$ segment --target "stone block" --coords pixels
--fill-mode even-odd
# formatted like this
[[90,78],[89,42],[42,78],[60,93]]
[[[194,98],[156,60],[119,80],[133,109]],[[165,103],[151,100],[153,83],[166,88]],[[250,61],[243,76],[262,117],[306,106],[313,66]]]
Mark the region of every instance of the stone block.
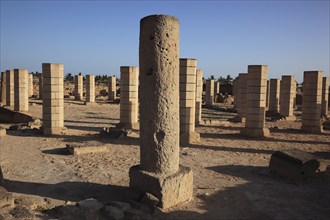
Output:
[[77,155],[93,153],[101,153],[109,151],[108,147],[104,145],[90,145],[72,144],[67,144],[66,146],[66,150],[69,154],[73,155]]
[[242,135],[250,137],[266,137],[270,136],[270,133],[268,128],[255,128],[255,126],[252,127],[254,128],[251,128],[247,126],[244,128],[242,128],[241,133]]
[[6,129],[2,127],[0,127],[0,138],[4,137],[5,135],[6,137]]

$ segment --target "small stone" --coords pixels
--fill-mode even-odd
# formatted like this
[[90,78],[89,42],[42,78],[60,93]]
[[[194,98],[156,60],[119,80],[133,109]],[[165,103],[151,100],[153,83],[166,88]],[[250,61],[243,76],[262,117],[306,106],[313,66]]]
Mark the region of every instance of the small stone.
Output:
[[108,217],[113,220],[120,220],[124,219],[124,211],[119,208],[112,206],[105,206],[102,210],[104,214],[105,214],[107,218]]
[[155,196],[147,192],[146,192],[144,196],[141,198],[140,203],[144,204],[152,208],[156,207],[159,202],[159,199]]
[[77,202],[76,206],[82,209],[90,211],[96,211],[100,210],[103,206],[103,204],[92,198],[87,199],[83,200],[82,200],[78,202]]

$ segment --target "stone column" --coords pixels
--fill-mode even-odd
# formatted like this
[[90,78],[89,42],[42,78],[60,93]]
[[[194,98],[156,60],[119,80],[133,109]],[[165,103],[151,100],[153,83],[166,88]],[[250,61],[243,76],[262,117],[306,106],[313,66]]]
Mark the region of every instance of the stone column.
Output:
[[142,19],[140,23],[140,44],[139,48],[140,78],[140,92],[139,96],[140,106],[140,165],[131,167],[129,175],[131,187],[136,187],[145,192],[149,192],[155,196],[160,200],[158,206],[165,209],[188,200],[192,197],[193,187],[193,177],[192,170],[187,167],[179,166],[179,22],[177,18],[171,16],[161,15],[152,15]]
[[320,116],[321,112],[322,100],[322,79],[323,71],[304,71],[303,91],[303,95],[302,114],[301,119],[302,117],[302,125],[301,129],[306,132],[313,133],[320,133],[323,131],[322,128]]
[[39,99],[42,99],[43,83],[43,73],[41,73],[38,78],[39,80]]
[[111,76],[107,79],[109,79],[108,92],[108,99],[111,100],[116,100],[116,78],[115,76]]
[[83,76],[81,75],[75,75],[75,100],[77,100],[81,101],[83,98]]
[[296,84],[295,77],[291,75],[283,75],[282,78],[280,86],[280,114],[287,120],[295,120],[296,118],[293,113],[293,107],[294,99],[296,95]]
[[197,69],[196,72],[196,100],[195,117],[195,126],[201,125],[200,124],[202,120],[202,102],[203,84],[203,72],[201,69]]
[[210,107],[213,106],[214,102],[214,80],[210,79],[208,80],[206,80],[206,106]]
[[28,97],[28,91],[29,87],[28,82],[28,70],[24,69],[14,69],[14,111],[27,112],[29,108]]
[[329,78],[327,77],[323,77],[322,84],[322,100],[321,115],[327,116],[328,114],[328,106],[329,90]]
[[282,80],[276,79],[270,79],[270,89],[269,104],[269,108],[268,110],[275,113],[279,113],[279,106],[280,96],[280,81]]
[[138,116],[138,97],[139,75],[139,68],[131,66],[121,66],[120,69],[121,74],[120,85],[120,123],[115,127],[119,128],[132,129],[139,129]]
[[243,122],[245,121],[247,106],[247,82],[248,74],[246,73],[239,73],[238,90],[238,95],[239,97],[238,102],[237,115],[242,118],[241,121]]
[[1,94],[0,96],[1,102],[4,106],[6,103],[6,72],[1,72]]
[[245,128],[241,129],[241,134],[252,137],[262,137],[269,136],[269,129],[265,127],[265,120],[266,98],[267,81],[268,71],[268,65],[248,65],[247,97],[247,101],[246,122]]
[[271,81],[267,80],[266,95],[266,110],[270,109],[269,108],[269,104],[270,94],[270,82]]
[[28,97],[32,97],[33,95],[33,88],[34,90],[33,85],[33,74],[28,74]]
[[95,76],[93,75],[86,75],[86,102],[93,103],[95,102]]
[[232,91],[234,99],[234,108],[237,109],[238,105],[238,99],[239,101],[238,93],[238,89],[239,79],[238,77],[234,79],[233,82],[233,86]]
[[217,103],[218,102],[217,97],[218,99],[218,95],[220,91],[219,88],[220,90],[220,82],[214,82],[214,102]]
[[43,131],[44,135],[49,135],[60,134],[65,131],[64,124],[64,64],[60,64],[42,63],[43,81]]
[[6,105],[11,108],[14,108],[14,71],[12,70],[6,70]]
[[199,133],[195,132],[195,123],[196,93],[196,75],[197,59],[180,59],[180,72],[179,70],[180,80],[179,78],[180,88],[180,144],[186,144],[198,142],[200,139]]

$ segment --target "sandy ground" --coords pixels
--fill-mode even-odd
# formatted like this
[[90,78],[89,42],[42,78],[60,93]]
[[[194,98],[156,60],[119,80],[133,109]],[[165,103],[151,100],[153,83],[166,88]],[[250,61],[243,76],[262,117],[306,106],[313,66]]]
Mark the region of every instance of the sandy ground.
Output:
[[[277,150],[297,148],[311,153],[322,158],[330,165],[330,130],[321,135],[305,134],[299,130],[301,124],[300,120],[291,121],[266,122],[266,126],[271,129],[271,137],[258,139],[242,137],[239,133],[243,123],[231,123],[224,120],[233,117],[231,113],[222,112],[203,109],[204,113],[203,117],[223,120],[211,125],[203,125],[197,128],[202,140],[197,144],[181,146],[180,157],[180,164],[193,168],[194,178],[194,198],[189,202],[155,214],[153,219],[315,219],[326,220],[330,219],[330,174],[329,169],[311,179],[300,181],[292,181],[280,177],[268,171],[268,166],[271,154]],[[68,129],[67,134],[50,137],[44,137],[40,134],[31,132],[13,131],[8,131],[6,136],[0,143],[0,162],[7,182],[6,186],[8,191],[13,192],[16,197],[23,196],[41,198],[51,206],[63,204],[68,201],[76,202],[86,198],[95,198],[104,202],[108,200],[120,200],[129,183],[128,171],[131,166],[139,163],[139,133],[133,133],[127,138],[115,140],[100,137],[98,134],[102,127],[110,127],[119,122],[119,105],[98,100],[96,104],[85,105],[81,102],[70,100],[65,100],[65,125]],[[63,154],[63,148],[69,143],[82,143],[105,144],[109,149],[107,153],[89,154],[76,156]],[[35,104],[30,106],[30,112],[34,117],[41,118],[42,107],[40,101],[29,100]],[[10,124],[0,124],[8,129]]]

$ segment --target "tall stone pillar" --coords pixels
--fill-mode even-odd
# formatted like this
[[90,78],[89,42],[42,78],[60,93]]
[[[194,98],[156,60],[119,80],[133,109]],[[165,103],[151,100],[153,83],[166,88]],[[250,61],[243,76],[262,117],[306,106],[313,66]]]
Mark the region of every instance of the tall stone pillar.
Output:
[[33,95],[33,88],[34,90],[33,85],[33,74],[28,74],[28,97],[32,97]]
[[11,108],[14,108],[14,71],[12,70],[6,70],[6,105]]
[[270,109],[269,108],[269,104],[270,94],[270,82],[271,81],[267,80],[266,95],[266,110]]
[[86,102],[93,103],[95,102],[95,76],[93,75],[86,75]]
[[39,80],[39,99],[42,99],[42,95],[43,91],[42,93],[43,89],[43,73],[41,73],[38,78]]
[[313,133],[320,133],[323,131],[322,128],[320,116],[321,112],[322,100],[322,79],[323,71],[304,71],[303,91],[303,95],[302,114],[301,119],[302,117],[302,125],[301,129],[306,132]]
[[115,76],[111,76],[107,79],[109,79],[108,90],[108,99],[111,100],[116,100],[116,78]]
[[218,102],[217,98],[219,93],[220,93],[220,82],[214,82],[214,102]]
[[138,97],[139,75],[139,67],[127,66],[121,66],[120,69],[121,74],[120,85],[120,123],[115,127],[119,128],[132,129],[139,129],[138,114]]
[[242,122],[244,122],[244,118],[246,117],[247,103],[247,82],[248,74],[246,73],[239,73],[238,90],[238,101],[237,115],[242,118]]
[[270,93],[269,100],[269,108],[268,110],[275,113],[279,113],[279,106],[280,96],[280,81],[282,80],[276,79],[270,79],[270,88],[269,95]]
[[179,166],[179,22],[177,18],[171,16],[161,15],[152,15],[142,19],[140,23],[140,44],[139,48],[140,78],[140,92],[139,96],[140,106],[140,165],[131,167],[129,175],[131,187],[136,187],[145,192],[149,192],[158,198],[160,201],[158,205],[162,208],[168,208],[177,204],[188,200],[192,197],[193,187],[193,177],[192,170],[187,167]]
[[6,103],[6,72],[1,72],[1,90],[0,93],[1,91],[0,99],[2,100],[0,100],[3,105],[7,104]]
[[236,108],[237,110],[239,100],[238,89],[239,79],[238,77],[234,79],[233,82],[233,86],[232,91],[234,99],[234,108]]
[[203,84],[203,72],[201,69],[197,69],[196,72],[196,99],[195,122],[195,126],[201,125],[200,124],[202,120],[202,102]]
[[28,80],[28,70],[24,69],[14,69],[14,111],[27,112],[29,108],[28,97],[28,87],[29,89]]
[[60,134],[65,131],[64,124],[64,65],[62,64],[42,63],[43,83],[43,131],[44,135],[51,135]]
[[75,75],[75,99],[81,101],[83,98],[83,76],[81,75]]
[[280,86],[280,114],[285,117],[286,120],[295,120],[296,118],[294,114],[293,113],[294,99],[296,95],[296,84],[295,77],[292,75],[283,75],[282,78]]
[[322,100],[321,115],[327,116],[328,114],[328,107],[329,91],[329,78],[327,77],[323,77],[322,82]]
[[248,65],[247,96],[247,104],[246,119],[246,123],[245,128],[241,129],[241,134],[252,137],[262,137],[269,136],[269,129],[265,127],[265,120],[266,98],[267,81],[268,71],[268,65]]
[[214,80],[210,79],[208,80],[206,80],[206,106],[210,106],[209,107],[213,106],[214,102]]
[[196,75],[197,59],[180,59],[180,74],[179,72],[180,78],[180,109],[180,144],[186,144],[198,142],[200,139],[199,133],[195,132],[195,123],[196,93]]

